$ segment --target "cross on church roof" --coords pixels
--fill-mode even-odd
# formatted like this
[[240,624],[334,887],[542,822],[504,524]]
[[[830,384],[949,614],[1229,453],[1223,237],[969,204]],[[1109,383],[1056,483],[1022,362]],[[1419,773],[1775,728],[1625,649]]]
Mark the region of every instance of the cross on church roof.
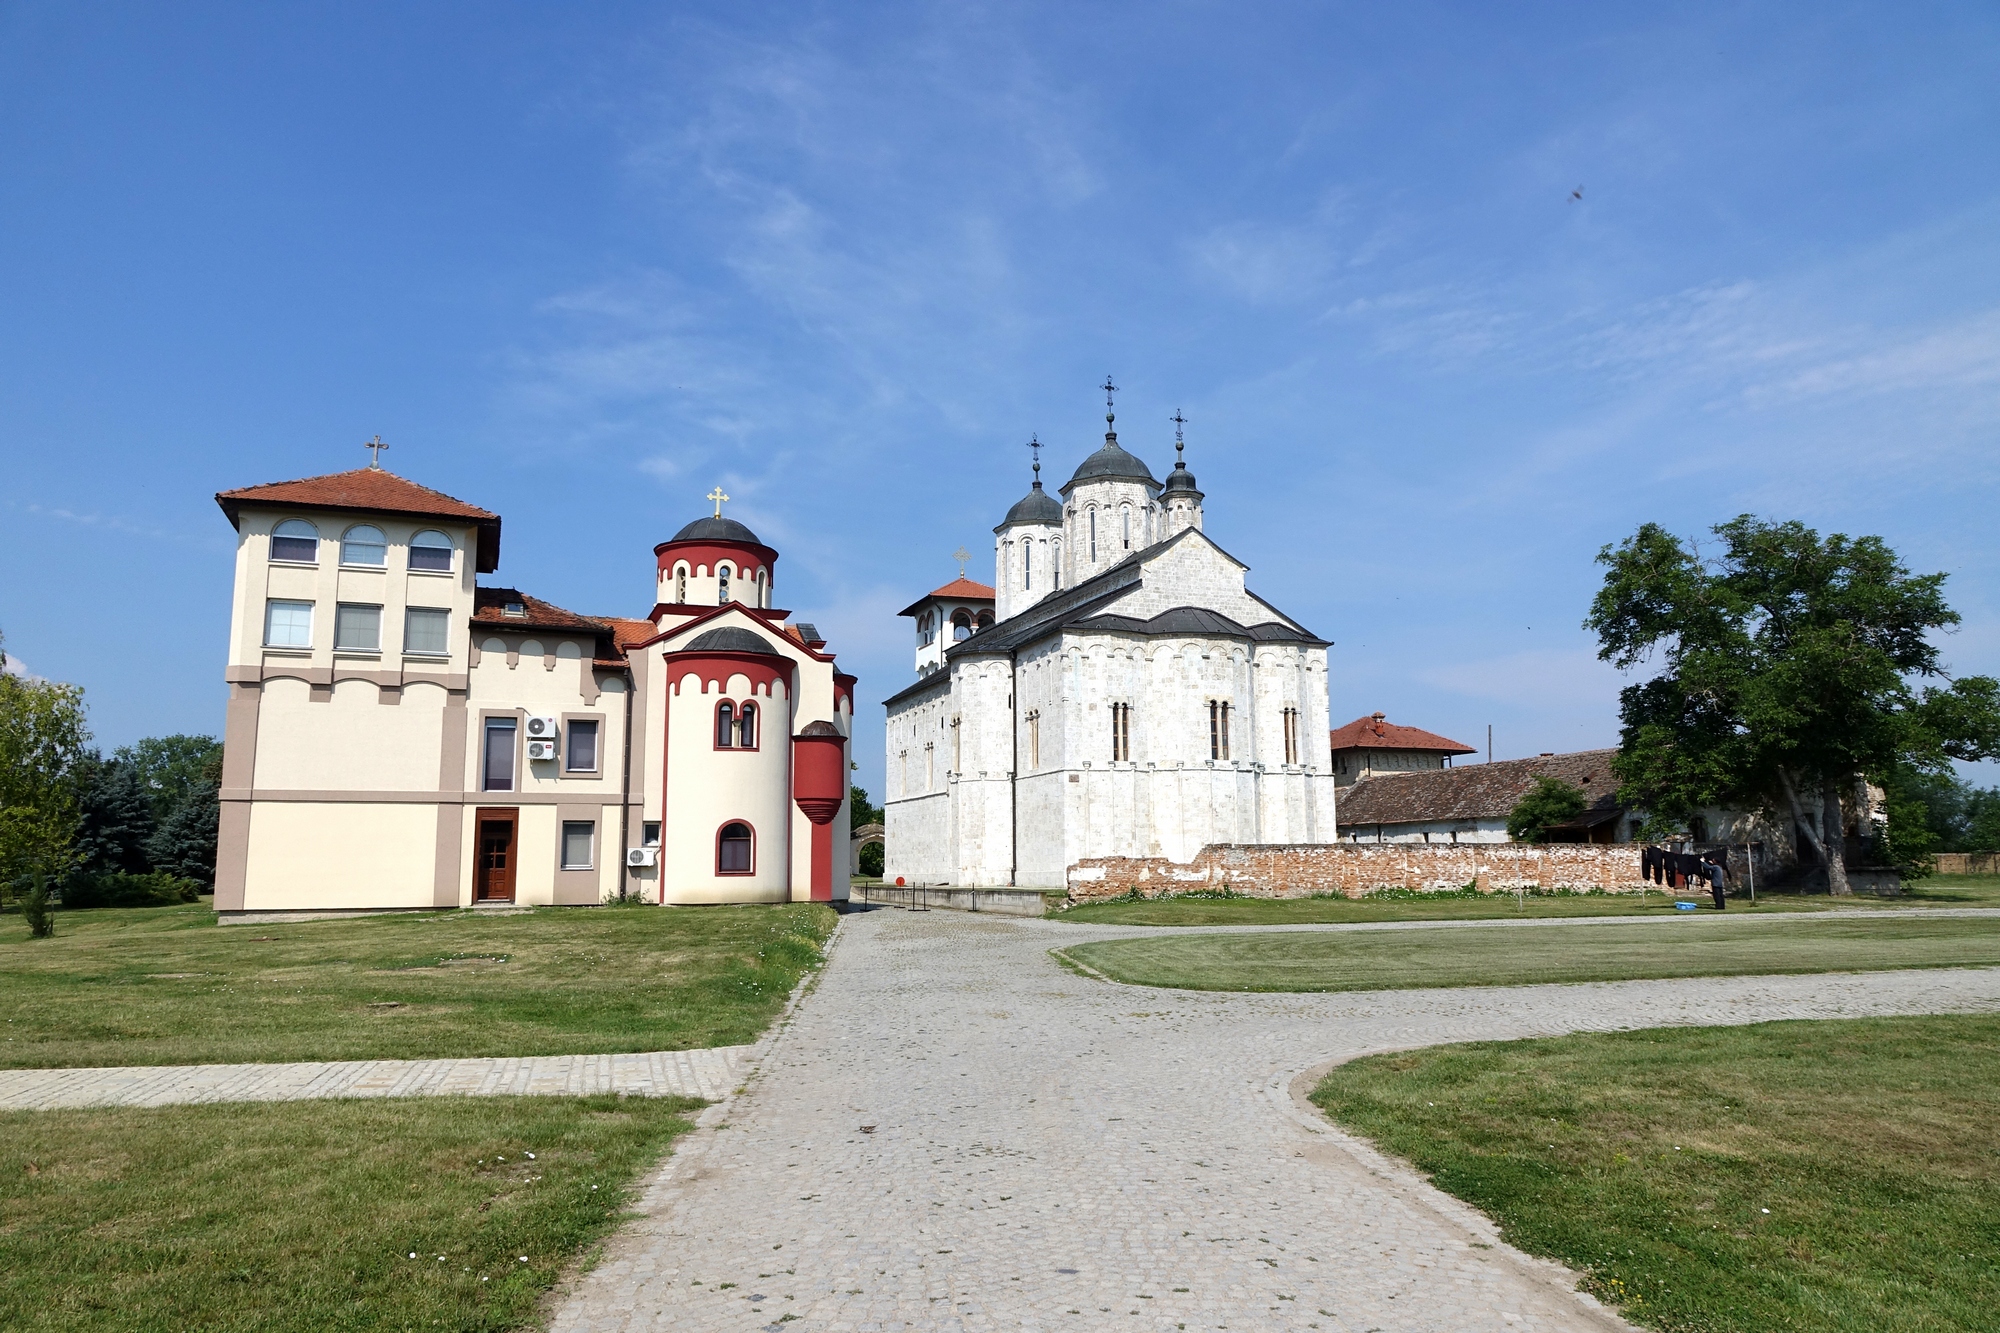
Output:
[[722,492],[718,485],[711,493],[704,497],[715,503],[714,517],[718,519],[721,517],[721,504],[731,498]]
[[960,567],[959,577],[962,579],[966,577],[966,565],[971,557],[970,553],[961,545],[953,554],[953,558],[959,563]]
[[1037,432],[1028,443],[1028,447],[1032,450],[1034,481],[1036,486],[1039,486],[1039,452],[1040,446]]
[[1176,425],[1176,440],[1177,466],[1184,450],[1184,444],[1182,430],[1186,420],[1178,407],[1175,416],[1169,419]]
[[1106,393],[1107,401],[1107,424],[1114,422],[1115,414],[1113,410],[1113,396],[1119,387],[1114,384],[1111,376],[1107,374],[1107,379],[1101,387]]
[[364,443],[363,447],[372,451],[370,469],[380,470],[379,455],[381,451],[391,447],[383,441],[378,433],[372,440]]

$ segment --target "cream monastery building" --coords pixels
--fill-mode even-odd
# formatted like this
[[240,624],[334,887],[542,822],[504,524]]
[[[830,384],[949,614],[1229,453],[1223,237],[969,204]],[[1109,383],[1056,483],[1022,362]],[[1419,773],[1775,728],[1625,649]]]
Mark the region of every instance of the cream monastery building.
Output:
[[995,529],[995,587],[960,578],[904,609],[916,622],[918,681],[887,700],[886,876],[914,883],[1058,888],[1080,858],[1121,855],[1191,859],[1207,844],[1315,844],[1335,841],[1335,783],[1328,746],[1327,644],[1246,588],[1246,568],[1203,532],[1202,492],[1181,460],[1163,484],[1107,430],[1103,446],[1085,459],[1055,498],[1038,479]]
[[579,616],[512,588],[477,583],[500,566],[501,517],[372,466],[350,472],[223,492],[216,498],[237,532],[216,908],[224,916],[528,904],[596,904],[623,894],[662,904],[841,900],[848,895],[848,750],[855,678],[840,672],[814,629],[776,608],[775,552],[719,507],[654,548],[656,603],[644,618]]

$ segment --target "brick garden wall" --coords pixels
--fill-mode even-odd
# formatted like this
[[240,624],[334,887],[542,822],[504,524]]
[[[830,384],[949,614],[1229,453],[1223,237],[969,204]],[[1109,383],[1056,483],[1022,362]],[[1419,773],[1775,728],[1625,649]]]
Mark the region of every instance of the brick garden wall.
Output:
[[1457,889],[1471,882],[1487,892],[1531,886],[1548,889],[1627,891],[1641,888],[1639,845],[1542,844],[1429,844],[1385,843],[1277,846],[1210,845],[1187,865],[1160,858],[1090,858],[1071,866],[1066,879],[1070,898],[1079,902],[1116,897],[1135,891],[1144,898],[1221,888],[1252,897],[1289,898],[1338,893],[1354,898],[1378,888]]

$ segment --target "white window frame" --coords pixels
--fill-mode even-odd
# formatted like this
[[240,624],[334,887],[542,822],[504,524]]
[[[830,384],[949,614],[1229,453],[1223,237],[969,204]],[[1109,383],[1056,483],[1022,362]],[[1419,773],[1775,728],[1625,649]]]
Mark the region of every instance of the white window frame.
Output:
[[[271,533],[268,559],[274,563],[303,566],[316,566],[320,537],[315,526],[306,520],[294,518],[284,520],[275,525]],[[309,538],[314,544],[314,556],[309,559],[276,556],[276,542],[280,539],[305,540]],[[288,533],[283,530],[290,527],[304,528],[305,533]]]
[[[275,598],[267,598],[263,646],[267,648],[301,650],[308,650],[312,647],[314,602],[310,600]],[[279,607],[290,608],[304,608],[304,633],[302,642],[280,642],[273,639],[274,613]]]
[[[405,608],[405,623],[403,635],[403,651],[405,655],[432,658],[446,658],[450,656],[450,642],[451,628],[449,608],[410,606]],[[444,647],[440,649],[417,648],[411,646],[413,619],[420,613],[428,615],[433,614],[443,617],[444,632]]]
[[[448,533],[435,529],[425,529],[413,534],[406,552],[406,566],[411,573],[447,575],[455,572],[457,546]],[[415,551],[420,550],[442,550],[447,552],[444,568],[420,568],[415,562]],[[422,541],[427,537],[434,537],[442,540],[435,542]]]
[[[387,570],[388,539],[386,533],[376,525],[363,523],[350,526],[341,534],[339,564],[343,567],[373,570]],[[358,548],[379,549],[382,557],[374,561],[351,559],[349,553],[350,546]],[[381,541],[355,541],[355,533],[374,533]]]
[[[336,604],[335,633],[334,650],[345,652],[360,652],[378,655],[381,651],[382,631],[382,605],[373,603],[342,602]],[[343,641],[344,631],[350,628],[347,624],[348,612],[370,612],[374,613],[372,643],[364,644]]]

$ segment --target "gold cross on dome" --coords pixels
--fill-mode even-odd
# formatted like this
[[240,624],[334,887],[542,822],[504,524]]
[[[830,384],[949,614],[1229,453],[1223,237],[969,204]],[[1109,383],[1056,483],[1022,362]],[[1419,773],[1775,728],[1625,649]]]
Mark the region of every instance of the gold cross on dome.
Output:
[[732,498],[722,492],[718,485],[711,493],[704,497],[715,503],[714,517],[719,519],[721,515],[721,506],[723,502]]
[[379,452],[391,447],[383,441],[378,433],[372,440],[364,443],[363,447],[372,451],[370,469],[380,470]]
[[961,545],[953,554],[953,558],[958,561],[960,568],[959,578],[966,578],[966,564],[971,557],[969,552]]

